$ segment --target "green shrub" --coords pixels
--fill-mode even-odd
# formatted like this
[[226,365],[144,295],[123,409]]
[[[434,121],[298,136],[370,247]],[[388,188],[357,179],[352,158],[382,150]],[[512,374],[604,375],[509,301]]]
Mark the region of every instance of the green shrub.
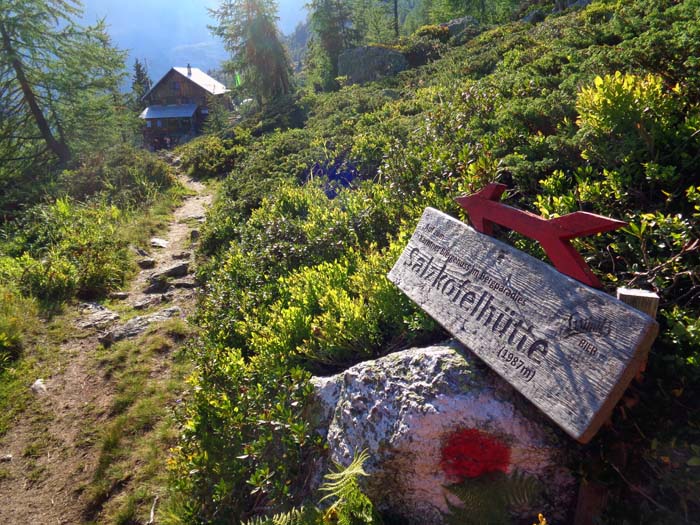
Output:
[[412,36],[419,37],[426,37],[434,40],[438,40],[444,43],[448,41],[450,37],[449,30],[447,26],[439,25],[425,25],[420,27],[414,32]]
[[54,303],[66,300],[74,295],[78,287],[78,270],[71,262],[63,258],[61,254],[55,251],[49,251],[40,261],[25,253],[19,260],[23,267],[23,273],[19,282],[20,288],[26,295],[30,295],[48,303]]
[[[266,288],[255,287],[239,291],[234,322],[225,326],[216,319],[215,309],[219,311],[221,289],[211,291],[202,324],[211,334],[194,354],[200,366],[193,398],[188,405],[187,421],[176,468],[179,488],[192,496],[190,511],[200,520],[225,523],[249,512],[255,501],[262,498],[266,506],[276,508],[295,502],[305,474],[304,459],[319,453],[319,438],[311,435],[304,415],[312,388],[308,385],[309,370],[329,370],[365,359],[420,338],[431,338],[440,332],[436,325],[386,279],[386,273],[405,243],[405,238],[385,251],[351,252],[343,259],[297,270],[276,281],[278,299],[269,300]],[[220,332],[235,331],[234,335]]]
[[[650,75],[644,77],[617,72],[596,78],[593,87],[584,87],[579,94],[577,104],[580,141],[583,147],[582,156],[597,165],[619,170],[626,179],[625,184],[629,187],[639,187],[642,181],[646,182],[652,198],[657,191],[675,189],[680,180],[679,168],[684,168],[677,157],[677,146],[693,134],[693,130],[684,125],[684,102],[681,88],[677,86],[672,90],[667,89],[661,77]],[[644,166],[651,162],[662,168],[655,176],[644,175]]]
[[180,157],[183,169],[191,176],[197,178],[209,178],[223,176],[229,173],[244,154],[251,135],[241,128],[236,134],[235,138],[222,138],[216,135],[207,135],[197,138],[178,148],[175,153]]
[[57,191],[77,200],[82,201],[92,197],[99,197],[111,204],[122,207],[139,207],[153,202],[156,196],[174,185],[176,181],[170,167],[155,155],[144,150],[125,145],[119,145],[91,155],[82,161],[76,169],[63,171],[59,176]]
[[[307,127],[253,138],[247,154],[227,180],[205,235],[205,253],[216,255],[203,271],[209,290],[198,314],[203,330],[202,343],[192,350],[199,367],[177,464],[178,482],[192,497],[184,513],[197,521],[237,519],[256,506],[270,513],[298,503],[303,496],[303,463],[323,445],[302,430],[307,373],[331,371],[441,333],[384,278],[425,206],[433,206],[467,220],[452,200],[460,193],[474,192],[490,181],[508,184],[507,204],[552,216],[582,209],[628,220],[626,229],[574,242],[608,288],[628,284],[659,292],[661,334],[651,355],[646,381],[634,387],[642,402],[619,410],[580,464],[587,476],[613,487],[606,519],[618,522],[678,522],[697,510],[695,455],[699,424],[696,406],[700,371],[697,342],[700,197],[695,166],[700,152],[700,115],[694,74],[682,75],[697,70],[695,2],[626,1],[598,3],[551,18],[535,26],[517,23],[497,27],[459,47],[440,50],[441,58],[381,82],[306,96]],[[339,161],[355,167],[363,180],[327,199],[323,178],[299,188],[301,182]],[[633,488],[619,480],[617,468],[621,449],[629,462]],[[536,244],[510,234],[510,243],[544,258]],[[641,488],[660,505],[651,508],[635,489]],[[672,54],[661,44],[671,42]]]
[[7,286],[0,284],[0,371],[13,360],[17,358],[21,350],[25,332],[30,327],[36,313],[33,302],[24,298]]
[[63,198],[50,205],[37,206],[28,211],[23,218],[7,227],[7,235],[12,240],[5,245],[6,253],[17,258],[23,269],[20,281],[23,292],[49,302],[66,300],[74,294],[89,298],[103,295],[121,286],[132,264],[126,243],[120,240],[119,228],[122,220],[122,212],[116,207],[97,203],[81,204],[69,198]]
[[342,368],[363,360],[375,357],[387,349],[407,343],[416,336],[413,331],[435,330],[435,325],[385,278],[403,246],[395,245],[383,255],[372,251],[363,258],[351,252],[345,259],[306,268],[281,279],[278,283],[280,299],[268,307],[257,309],[248,323],[250,353],[255,354],[291,355],[298,358],[309,367],[317,371]]

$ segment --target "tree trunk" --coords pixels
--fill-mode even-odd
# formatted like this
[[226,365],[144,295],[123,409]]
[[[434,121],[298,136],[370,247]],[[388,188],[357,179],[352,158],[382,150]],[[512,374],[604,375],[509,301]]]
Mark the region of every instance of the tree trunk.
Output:
[[66,144],[63,142],[56,140],[38,104],[31,86],[25,74],[23,65],[17,57],[13,48],[11,40],[4,25],[0,22],[0,34],[2,37],[3,47],[6,54],[10,57],[11,63],[21,87],[25,101],[29,107],[32,116],[40,132],[43,139],[49,148],[59,159],[61,163],[67,163],[70,159],[70,152]]
[[398,0],[394,0],[393,4],[394,24],[394,29],[395,37],[398,41],[399,37],[399,26],[398,5]]

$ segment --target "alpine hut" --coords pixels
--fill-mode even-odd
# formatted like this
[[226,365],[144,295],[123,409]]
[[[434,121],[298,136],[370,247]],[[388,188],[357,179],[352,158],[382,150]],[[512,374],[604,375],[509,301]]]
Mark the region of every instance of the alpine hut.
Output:
[[197,68],[191,67],[188,63],[187,67],[172,67],[141,99],[148,105],[139,116],[146,122],[143,128],[144,144],[151,149],[167,148],[185,142],[201,132],[202,126],[209,113],[209,103],[215,97],[219,97],[229,92],[224,85]]

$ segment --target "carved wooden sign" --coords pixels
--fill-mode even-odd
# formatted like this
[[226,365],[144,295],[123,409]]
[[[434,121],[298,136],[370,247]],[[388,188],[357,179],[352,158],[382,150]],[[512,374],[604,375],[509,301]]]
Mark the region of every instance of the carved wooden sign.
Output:
[[549,265],[482,233],[435,209],[427,208],[406,248],[389,274],[389,279],[452,334],[539,408],[572,437],[584,443],[590,440],[609,415],[644,359],[658,330],[657,321],[612,297],[585,285],[559,272]]

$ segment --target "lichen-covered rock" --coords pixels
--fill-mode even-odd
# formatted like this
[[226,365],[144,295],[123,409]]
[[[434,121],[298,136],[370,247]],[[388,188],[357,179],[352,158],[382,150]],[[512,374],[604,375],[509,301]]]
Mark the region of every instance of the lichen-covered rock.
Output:
[[103,328],[115,321],[121,317],[117,313],[97,303],[83,303],[79,306],[83,315],[76,323],[78,327],[83,329],[96,328]]
[[98,339],[105,347],[123,339],[136,337],[142,334],[151,324],[166,321],[170,319],[182,316],[182,311],[178,306],[174,306],[159,311],[149,315],[139,316],[130,319],[123,324],[100,336]]
[[451,37],[455,37],[457,36],[468,28],[478,27],[480,25],[478,20],[474,18],[469,16],[463,17],[451,20],[441,25],[447,28]]
[[[514,519],[535,517],[543,511],[550,521],[564,523],[573,504],[574,478],[564,465],[569,455],[578,445],[561,432],[509,385],[455,342],[426,348],[415,348],[392,354],[378,360],[359,364],[331,378],[313,378],[319,431],[327,438],[330,460],[347,466],[355,453],[367,448],[372,458],[365,467],[370,476],[366,490],[378,507],[410,524],[442,524],[449,504],[460,504],[449,485],[460,483],[462,488],[478,484],[481,490],[493,480],[494,491],[507,492],[509,479],[518,485],[513,492],[520,492],[520,485],[535,489],[540,495],[527,494],[531,501],[515,500],[508,510]],[[492,501],[510,503],[507,496]]]
[[345,50],[338,58],[338,75],[347,78],[348,83],[352,84],[363,83],[376,80],[383,77],[392,76],[408,68],[408,63],[404,55],[391,49],[375,46],[367,46]]

